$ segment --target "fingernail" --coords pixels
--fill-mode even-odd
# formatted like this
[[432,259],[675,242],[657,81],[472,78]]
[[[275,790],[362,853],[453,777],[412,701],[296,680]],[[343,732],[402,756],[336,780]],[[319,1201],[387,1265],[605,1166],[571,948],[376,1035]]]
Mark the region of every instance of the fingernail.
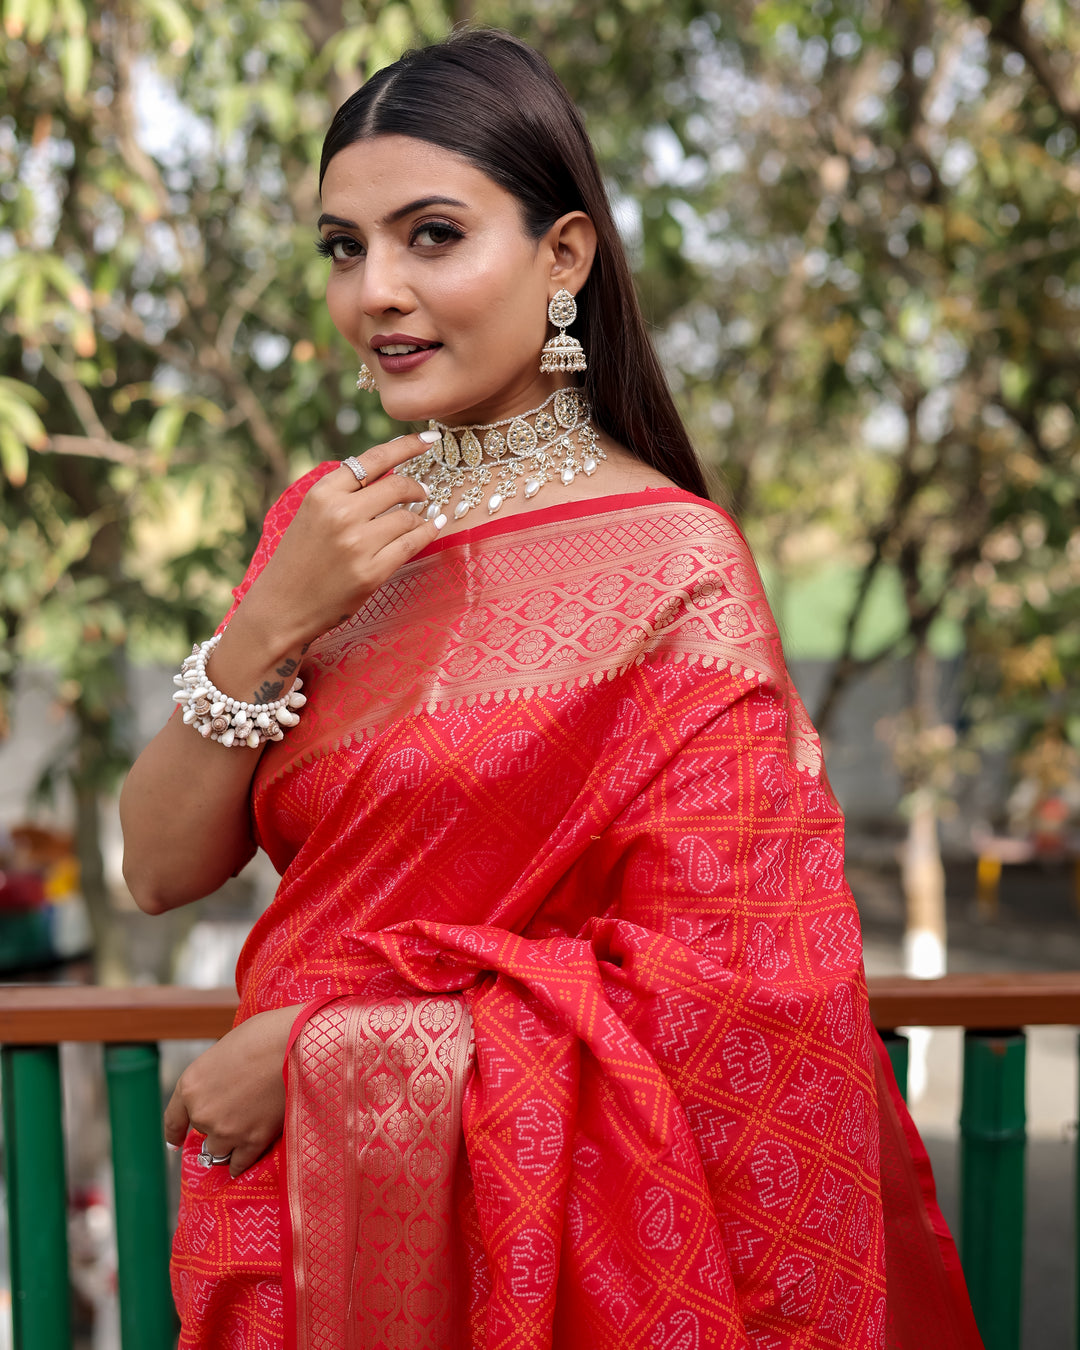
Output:
[[426,430],[418,433],[419,439],[430,446],[441,438],[441,433],[435,430]]
[[424,493],[426,499],[430,497],[430,490],[428,486],[423,481],[419,481],[418,485],[420,486]]
[[166,1140],[166,1149],[171,1152],[177,1152],[181,1151],[181,1146],[170,1142]]
[[441,530],[447,523],[447,518],[445,514],[441,513],[434,518],[434,525],[437,530]]

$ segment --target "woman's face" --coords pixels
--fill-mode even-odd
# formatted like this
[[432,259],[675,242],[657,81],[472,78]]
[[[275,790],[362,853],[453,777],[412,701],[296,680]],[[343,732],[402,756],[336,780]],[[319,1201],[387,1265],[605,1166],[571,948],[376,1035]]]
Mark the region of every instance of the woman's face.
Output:
[[557,382],[539,373],[539,353],[548,332],[546,312],[550,296],[563,284],[566,261],[554,232],[538,241],[526,236],[517,200],[462,156],[409,136],[387,135],[351,144],[331,158],[323,180],[320,234],[332,260],[326,298],[333,322],[374,374],[385,411],[397,420],[414,421],[435,417],[457,423],[490,421],[540,404]]

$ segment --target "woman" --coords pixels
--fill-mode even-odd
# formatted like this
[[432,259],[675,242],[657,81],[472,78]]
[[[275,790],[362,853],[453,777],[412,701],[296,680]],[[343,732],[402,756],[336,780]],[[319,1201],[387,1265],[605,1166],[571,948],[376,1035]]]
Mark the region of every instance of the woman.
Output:
[[[166,1138],[186,1150],[173,1275],[185,1346],[420,1347],[784,1347],[978,1345],[946,1233],[940,1247],[919,1193],[868,1015],[857,915],[842,873],[842,822],[744,540],[707,496],[700,469],[650,348],[588,139],[567,94],[539,56],[508,36],[477,31],[410,55],[377,75],[337,113],[323,150],[321,248],[330,259],[329,310],[392,418],[433,424],[338,465],[323,464],[280,498],[220,635],[184,664],[176,716],[137,761],[125,789],[126,877],[141,907],[156,913],[207,894],[264,846],[283,880],[240,957],[238,1026],[185,1073],[166,1112]],[[907,1227],[883,1228],[884,1203]]]

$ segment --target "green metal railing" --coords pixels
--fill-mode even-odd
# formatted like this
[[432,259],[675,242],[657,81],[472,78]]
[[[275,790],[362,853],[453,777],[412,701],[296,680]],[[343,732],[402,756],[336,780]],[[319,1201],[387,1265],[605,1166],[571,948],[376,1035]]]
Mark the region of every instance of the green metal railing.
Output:
[[987,1350],[1009,1350],[1020,1342],[1024,1225],[1024,1170],[1026,1146],[1025,1088],[1025,1035],[1018,1030],[965,1032],[962,1103],[960,1119],[960,1247],[973,1307]]
[[[231,1026],[236,1000],[231,990],[129,989],[0,986],[0,1061],[15,1350],[71,1350],[61,1079],[58,1044],[69,1040],[104,1044],[114,1176],[122,1350],[172,1350],[177,1330],[168,1283],[167,1197],[158,1041],[217,1038]],[[883,1035],[900,1089],[907,1092],[907,1039],[894,1031],[897,1026],[959,1026],[966,1027],[960,1124],[960,1246],[968,1287],[987,1350],[1019,1350],[1024,1225],[1025,1101],[1025,1038],[1020,1026],[1044,1024],[1080,1025],[1080,979],[1077,975],[952,976],[930,982],[895,978],[871,980],[871,1012]],[[1080,1289],[1080,1247],[1077,1243],[1077,1285]],[[1076,1201],[1080,1215],[1080,1168]],[[1075,1341],[1080,1350],[1080,1316]]]
[[59,1043],[65,1041],[103,1042],[113,1167],[122,1350],[173,1350],[178,1329],[168,1280],[169,1226],[158,1041],[213,1038],[228,1030],[236,1006],[232,991],[8,986],[0,989],[0,1086],[2,1092],[4,1160],[8,1205],[14,1350],[70,1350],[72,1344],[67,1235],[67,1204]]
[[[1022,1029],[993,1030],[965,1030],[960,1121],[960,1208],[959,1247],[969,1294],[986,1350],[1016,1350],[1020,1346],[1023,1268],[1026,1134],[1025,1086],[1026,1038]],[[886,1029],[883,1037],[899,1088],[906,1099],[908,1072],[908,1037]]]
[[67,1347],[71,1344],[68,1287],[67,1202],[62,1125],[59,1054],[56,1046],[18,1047],[0,1049],[0,1080],[3,1097],[3,1119],[11,1256],[12,1311],[16,1347]]
[[[7,1046],[0,1050],[0,1076],[4,1104],[5,1176],[8,1194],[14,1340],[17,1347],[49,1349],[71,1346],[66,1219],[66,1194],[59,1056],[57,1046]],[[158,1046],[151,1044],[108,1044],[104,1050],[112,1144],[122,1338],[123,1346],[165,1350],[174,1343],[176,1330],[168,1279],[169,1243]]]

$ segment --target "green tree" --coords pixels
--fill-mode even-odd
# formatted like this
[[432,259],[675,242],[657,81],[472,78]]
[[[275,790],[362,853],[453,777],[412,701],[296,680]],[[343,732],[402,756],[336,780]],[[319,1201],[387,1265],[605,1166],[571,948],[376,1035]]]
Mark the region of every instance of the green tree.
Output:
[[[31,661],[51,665],[77,731],[51,778],[67,774],[75,793],[79,850],[102,979],[123,979],[127,964],[111,914],[99,842],[101,795],[114,787],[132,755],[128,661],[175,653],[217,621],[254,545],[265,509],[289,481],[323,458],[338,458],[392,431],[379,409],[356,402],[351,353],[335,338],[322,299],[326,268],[312,248],[319,144],[334,108],[364,77],[414,43],[438,39],[463,15],[435,0],[374,6],[254,0],[179,5],[175,0],[129,0],[88,8],[79,0],[6,0],[0,74],[8,112],[0,121],[0,462],[4,475],[0,548],[0,685],[7,703],[16,671]],[[637,100],[652,98],[650,77],[632,57],[635,44],[658,32],[662,8],[649,3],[623,23],[606,11],[582,31],[570,6],[553,7],[534,29],[537,41],[574,31],[572,69],[604,72],[591,89],[597,107],[610,100],[604,138],[632,166],[641,141],[618,133]],[[678,14],[671,13],[655,69],[678,74],[680,54]]]
[[[239,0],[181,5],[175,0],[5,0],[0,131],[0,682],[31,661],[53,665],[78,733],[63,765],[76,789],[83,868],[105,974],[118,971],[98,846],[98,806],[132,752],[126,662],[174,655],[218,619],[253,547],[264,510],[286,483],[321,458],[338,458],[392,430],[376,407],[356,401],[351,354],[333,333],[321,298],[326,272],[311,248],[319,144],[333,108],[372,70],[466,18],[503,25],[545,50],[583,108],[610,182],[648,314],[690,424],[763,558],[781,578],[839,559],[851,579],[837,662],[818,712],[826,730],[850,683],[879,662],[908,654],[915,676],[897,743],[931,874],[936,864],[936,818],[953,763],[941,730],[932,656],[951,630],[970,652],[970,712],[980,726],[1077,722],[1067,677],[1077,666],[1080,529],[1075,506],[1078,284],[1076,71],[1080,24],[1057,0],[988,5],[951,0],[765,0],[718,7],[691,0],[603,3],[406,0],[366,7],[353,0]],[[893,631],[875,636],[869,610],[889,586],[899,598]],[[1021,688],[1009,673],[1050,642],[1047,672]]]
[[[767,2],[735,10],[702,57],[708,77],[727,90],[709,124],[691,127],[688,156],[724,139],[730,175],[714,186],[715,205],[683,221],[700,254],[723,258],[684,317],[694,336],[685,377],[692,401],[725,414],[724,464],[756,542],[784,570],[805,564],[812,544],[848,560],[855,576],[838,657],[816,715],[824,732],[850,681],[887,658],[910,656],[910,708],[895,724],[898,761],[909,790],[910,828],[905,876],[912,927],[944,940],[943,888],[935,818],[952,779],[932,657],[949,623],[971,653],[968,716],[983,734],[1015,716],[1018,708],[998,670],[1021,646],[1047,638],[1062,669],[1076,662],[1076,467],[1078,188],[1076,75],[1080,28],[1070,8],[1058,4],[858,3],[824,0],[808,5]],[[900,598],[900,620],[884,640],[869,639],[865,620],[872,599],[890,578]],[[1047,700],[1028,698],[1026,716],[1040,722]]]

